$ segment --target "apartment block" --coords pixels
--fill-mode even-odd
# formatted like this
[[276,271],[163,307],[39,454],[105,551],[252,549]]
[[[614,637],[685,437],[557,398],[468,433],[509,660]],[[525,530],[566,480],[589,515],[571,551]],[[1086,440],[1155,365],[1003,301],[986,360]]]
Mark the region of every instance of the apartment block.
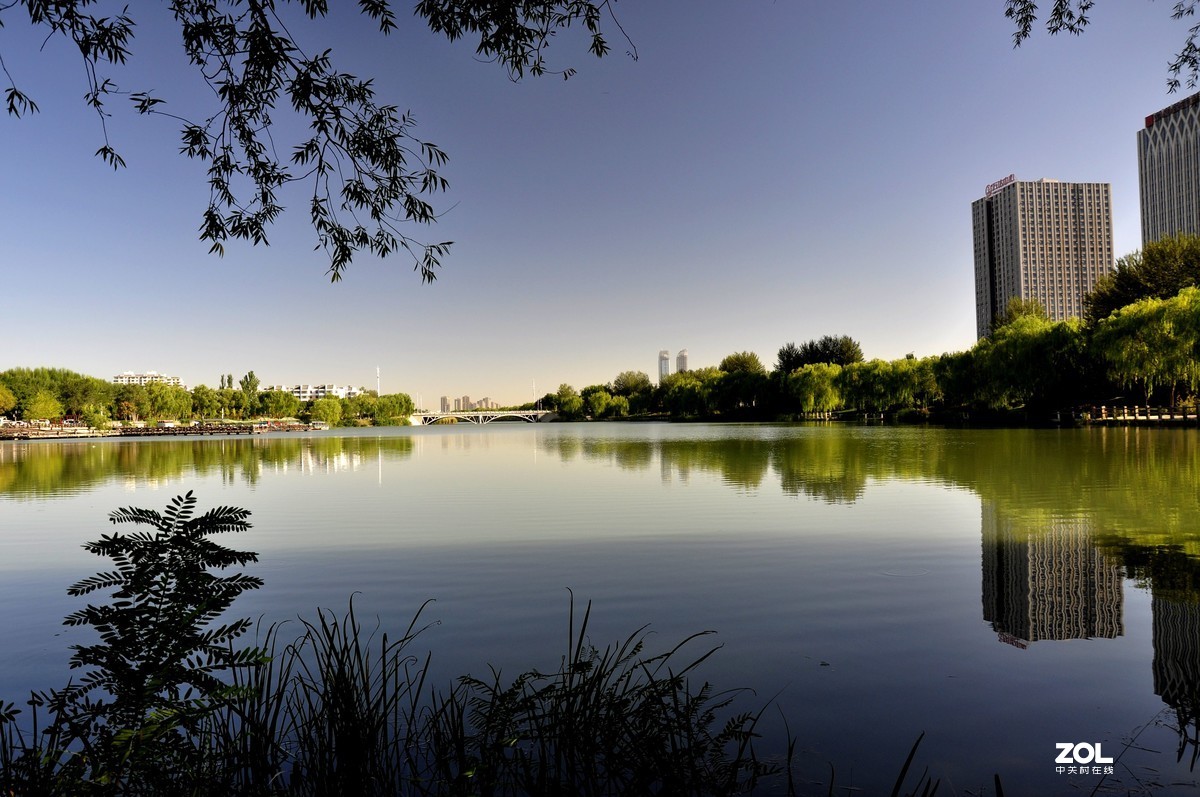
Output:
[[124,385],[146,385],[152,382],[159,382],[173,386],[182,386],[180,378],[176,376],[170,376],[152,371],[136,374],[130,371],[126,371],[119,375],[114,376],[111,381],[115,384]]
[[340,399],[347,398],[353,398],[364,393],[363,389],[350,386],[342,386],[331,384],[311,384],[283,385],[275,385],[261,386],[260,391],[276,391],[290,393],[303,402],[331,397]]
[[1082,316],[1085,296],[1092,290],[1098,278],[1114,269],[1111,194],[1109,183],[1075,183],[1043,178],[1035,181],[1021,181],[1011,175],[988,186],[983,197],[972,203],[977,321],[978,337],[990,335],[997,317],[1004,313],[1013,298],[1038,300],[1053,321]]

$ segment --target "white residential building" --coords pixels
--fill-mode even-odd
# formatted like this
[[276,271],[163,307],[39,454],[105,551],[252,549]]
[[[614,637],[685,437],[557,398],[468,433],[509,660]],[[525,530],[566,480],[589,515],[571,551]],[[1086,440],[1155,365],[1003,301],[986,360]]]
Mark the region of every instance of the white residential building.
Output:
[[340,386],[332,384],[300,384],[296,385],[273,385],[260,387],[261,391],[276,391],[290,393],[303,402],[330,397],[342,399],[356,397],[366,391],[360,387],[356,388],[351,386]]
[[113,384],[128,385],[146,385],[153,382],[160,382],[168,385],[184,387],[179,377],[175,376],[170,376],[152,371],[136,374],[130,371],[127,371],[112,378]]
[[1072,183],[1049,179],[1022,182],[1011,175],[988,186],[984,197],[972,203],[978,337],[990,335],[996,318],[1005,312],[1012,298],[1037,300],[1053,322],[1083,315],[1085,295],[1093,289],[1098,278],[1114,270],[1111,187],[1109,183]]

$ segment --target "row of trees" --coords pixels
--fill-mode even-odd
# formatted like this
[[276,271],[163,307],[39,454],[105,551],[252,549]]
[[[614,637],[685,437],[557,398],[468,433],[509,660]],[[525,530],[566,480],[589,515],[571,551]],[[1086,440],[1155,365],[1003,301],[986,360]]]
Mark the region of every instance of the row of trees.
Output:
[[777,366],[769,372],[753,352],[729,354],[717,367],[705,367],[665,377],[660,385],[652,386],[645,374],[640,392],[622,396],[613,385],[593,385],[578,391],[566,384],[540,402],[567,419],[623,417],[632,413],[663,413],[675,418],[769,419],[839,412],[997,413],[1022,411],[1035,419],[1059,410],[1100,403],[1173,404],[1194,399],[1200,384],[1200,289],[1189,287],[1170,299],[1145,299],[1123,308],[1091,328],[1078,319],[1052,323],[1041,313],[1019,315],[967,351],[920,358],[811,362],[787,371],[785,364],[794,345],[781,347]]
[[[1085,318],[1051,323],[1037,302],[1014,300],[991,334],[967,351],[923,358],[865,361],[860,345],[847,335],[782,345],[770,372],[754,352],[736,352],[716,365],[669,375],[656,386],[643,371],[624,371],[610,382],[577,389],[565,384],[536,403],[568,419],[605,419],[664,413],[677,418],[771,418],[843,411],[991,412],[1021,410],[1034,415],[1096,403],[1176,404],[1195,399],[1200,383],[1200,237],[1181,235],[1154,243],[1118,261],[1115,273],[1100,280],[1086,303]],[[201,385],[190,391],[160,383],[143,386],[117,385],[62,369],[37,368],[0,371],[0,413],[29,419],[77,416],[97,426],[112,420],[211,418],[304,417],[333,424],[396,424],[414,411],[407,394],[377,395],[370,391],[351,399],[320,399],[303,406],[291,393],[261,390],[253,370],[235,382],[232,375],[223,375],[217,389]]]
[[770,372],[753,352],[738,352],[725,357],[718,366],[669,375],[656,387],[643,372],[621,374],[610,385],[594,385],[577,392],[567,384],[541,401],[568,419],[620,417],[632,413],[664,413],[676,418],[762,419],[847,411],[989,414],[1019,411],[1034,419],[1056,411],[1096,404],[1177,404],[1195,402],[1200,384],[1200,238],[1182,235],[1146,245],[1145,249],[1119,259],[1115,273],[1100,280],[1086,302],[1085,318],[1051,323],[1038,302],[1015,300],[995,325],[994,332],[967,351],[922,358],[865,361],[859,344],[847,336],[828,336],[799,345],[788,343],[779,348],[775,366]]
[[0,415],[10,415],[22,420],[55,419],[74,417],[91,426],[102,428],[112,421],[133,422],[158,420],[288,418],[323,421],[332,425],[391,425],[403,423],[414,409],[411,397],[403,393],[379,395],[370,390],[348,399],[326,398],[303,402],[287,391],[259,391],[260,381],[252,370],[235,383],[232,375],[222,375],[216,389],[201,384],[190,390],[160,382],[152,382],[146,385],[118,385],[63,369],[47,368],[15,368],[0,373]]
[[[669,414],[673,417],[758,417],[780,409],[781,404],[771,394],[772,377],[754,352],[738,352],[725,357],[718,366],[700,368],[669,375],[656,387],[645,372],[626,371],[619,374],[609,383],[588,386],[579,391],[565,383],[554,393],[545,394],[535,405],[555,411],[567,421],[585,418],[608,419],[637,415]],[[780,360],[799,368],[808,363],[829,361],[850,363],[863,360],[860,345],[849,337],[828,336],[799,346],[789,343],[780,350]]]

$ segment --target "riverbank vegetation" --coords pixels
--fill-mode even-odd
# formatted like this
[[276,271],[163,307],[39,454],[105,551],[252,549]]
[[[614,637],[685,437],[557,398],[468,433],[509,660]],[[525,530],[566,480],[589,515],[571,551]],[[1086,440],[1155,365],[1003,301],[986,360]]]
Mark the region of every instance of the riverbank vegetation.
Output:
[[261,418],[318,421],[334,426],[383,426],[404,424],[415,409],[411,397],[403,393],[381,395],[368,390],[347,398],[329,397],[303,402],[289,392],[275,390],[259,391],[259,381],[252,370],[235,383],[232,375],[221,375],[218,389],[201,384],[189,390],[162,382],[151,382],[145,385],[120,385],[65,369],[40,367],[36,368],[15,368],[0,372],[0,415],[28,421],[70,418],[93,428],[106,428],[115,421],[123,423],[217,419],[248,421]]
[[[1196,405],[1200,380],[1200,238],[1182,235],[1160,241],[1120,259],[1113,274],[1101,279],[1086,301],[1085,318],[1051,322],[1036,301],[1014,301],[990,334],[967,351],[893,360],[865,359],[859,343],[847,335],[829,335],[802,343],[783,343],[770,370],[754,352],[733,352],[716,364],[666,376],[656,386],[643,371],[622,371],[610,383],[589,385],[579,391],[567,384],[520,409],[548,409],[566,420],[648,417],[717,420],[763,420],[891,414],[902,417],[1040,422],[1054,415],[1088,413],[1093,406]],[[118,422],[220,418],[244,419],[293,417],[344,426],[403,424],[415,409],[410,395],[364,392],[350,398],[323,398],[303,404],[288,392],[262,391],[252,370],[235,383],[232,374],[221,376],[218,389],[200,385],[190,390],[161,383],[122,385],[56,368],[15,368],[0,373],[0,414],[27,420],[72,417],[95,428]]]
[[776,367],[769,371],[755,360],[744,359],[669,375],[646,392],[622,395],[608,385],[590,385],[577,393],[569,384],[542,398],[539,406],[557,411],[564,419],[608,419],[639,415],[702,420],[777,420],[890,415],[905,418],[1042,421],[1056,414],[1090,413],[1092,407],[1195,403],[1200,373],[1200,289],[1190,288],[1167,300],[1147,299],[1123,309],[1091,329],[1077,319],[1050,323],[1040,311],[1017,316],[967,351],[925,357],[808,363],[787,371],[782,364],[794,344],[782,346]]
[[[509,680],[494,670],[485,677],[462,676],[445,692],[426,684],[431,657],[415,651],[422,628],[421,610],[399,636],[365,632],[351,608],[343,617],[320,611],[293,642],[283,640],[283,626],[271,626],[252,646],[235,646],[252,627],[249,619],[225,620],[224,615],[241,592],[262,587],[260,578],[226,570],[256,563],[257,554],[225,547],[211,538],[249,529],[247,510],[221,506],[199,515],[190,492],[173,500],[164,512],[127,507],[110,514],[111,521],[150,529],[102,536],[84,548],[112,560],[114,568],[80,581],[68,590],[75,596],[109,596],[67,616],[66,625],[91,628],[99,639],[73,646],[71,665],[83,674],[63,688],[31,694],[24,709],[0,700],[0,793],[52,795],[470,795],[746,794],[768,783],[796,794],[789,775],[790,744],[766,758],[756,749],[764,708],[746,710],[746,690],[720,691],[697,677],[700,666],[716,651],[698,634],[660,653],[648,653],[645,627],[601,650],[588,641],[589,606],[577,621],[572,607],[568,620],[568,647],[556,668],[529,670]],[[937,786],[924,774],[908,787],[915,744],[897,779],[893,794],[931,794]]]
[[621,375],[610,384],[588,386],[577,394],[569,384],[542,398],[540,404],[567,418],[614,418],[632,414],[661,414],[677,419],[726,419],[749,420],[875,415],[985,420],[1041,421],[1057,414],[1086,413],[1097,405],[1196,405],[1200,380],[1200,238],[1181,235],[1147,245],[1145,249],[1120,259],[1113,274],[1101,279],[1087,299],[1085,318],[1051,322],[1038,302],[1015,300],[990,334],[966,351],[917,358],[913,353],[899,360],[864,359],[860,346],[849,336],[828,336],[801,344],[787,343],[779,348],[773,370],[768,370],[753,352],[730,353],[719,365],[670,374],[654,387],[643,373],[636,381]]

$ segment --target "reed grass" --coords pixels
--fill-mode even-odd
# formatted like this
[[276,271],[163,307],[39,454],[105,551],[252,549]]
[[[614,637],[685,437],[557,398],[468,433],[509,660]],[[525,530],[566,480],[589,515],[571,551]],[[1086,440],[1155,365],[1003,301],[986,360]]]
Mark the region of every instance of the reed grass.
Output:
[[590,603],[576,628],[572,610],[568,651],[554,672],[528,671],[507,682],[494,670],[488,679],[462,677],[458,688],[437,704],[431,725],[433,747],[453,754],[438,756],[440,781],[486,795],[570,794],[591,797],[634,794],[741,794],[752,790],[763,779],[780,773],[780,766],[760,760],[753,745],[761,712],[737,711],[734,704],[743,691],[717,692],[707,681],[695,686],[691,675],[717,648],[710,648],[697,655],[685,655],[685,649],[705,635],[696,634],[663,653],[646,653],[646,627],[601,650],[587,643]]
[[[649,652],[647,626],[601,649],[589,642],[590,602],[577,622],[572,595],[566,648],[556,668],[527,670],[508,680],[493,668],[487,678],[461,677],[443,692],[429,687],[430,655],[415,652],[427,603],[398,636],[362,626],[351,598],[344,615],[321,609],[313,620],[301,620],[296,638],[288,642],[289,623],[260,627],[252,646],[234,647],[250,620],[220,621],[239,593],[262,585],[257,577],[213,573],[258,560],[256,554],[217,545],[210,536],[249,529],[247,510],[221,506],[198,516],[193,495],[175,497],[164,513],[127,507],[109,515],[112,523],[149,526],[151,530],[104,536],[84,547],[117,565],[68,588],[74,596],[110,591],[110,601],[69,614],[65,624],[92,627],[99,641],[74,647],[70,665],[84,673],[61,689],[31,694],[26,715],[13,703],[0,702],[0,797],[326,797],[524,797],[658,795],[701,797],[747,794],[764,787],[776,793],[796,793],[790,770],[796,744],[789,738],[784,759],[760,758],[756,745],[764,709],[745,710],[748,689],[717,690],[697,674],[718,646],[705,646],[707,633],[696,634],[661,652]],[[912,793],[930,797],[938,785],[923,774]],[[899,796],[917,749],[914,745],[892,792]]]
[[[784,766],[760,758],[755,747],[762,710],[750,711],[738,707],[747,690],[720,691],[695,677],[697,668],[718,649],[714,646],[692,651],[708,634],[696,634],[663,652],[648,653],[646,627],[601,650],[588,642],[590,603],[576,626],[574,607],[570,608],[568,648],[555,669],[530,669],[509,680],[493,669],[486,679],[464,676],[441,693],[427,686],[430,656],[413,653],[425,606],[398,637],[362,627],[352,601],[343,616],[322,609],[313,621],[301,621],[296,640],[284,642],[289,624],[271,625],[257,635],[258,666],[233,671],[223,701],[208,705],[199,722],[167,729],[177,743],[141,747],[142,755],[129,757],[119,779],[100,776],[88,766],[90,744],[44,694],[31,700],[33,727],[21,731],[13,704],[0,705],[0,772],[0,794],[9,795],[373,795],[487,795],[728,795],[750,793],[766,782],[784,783]],[[162,718],[135,731],[166,727]]]

